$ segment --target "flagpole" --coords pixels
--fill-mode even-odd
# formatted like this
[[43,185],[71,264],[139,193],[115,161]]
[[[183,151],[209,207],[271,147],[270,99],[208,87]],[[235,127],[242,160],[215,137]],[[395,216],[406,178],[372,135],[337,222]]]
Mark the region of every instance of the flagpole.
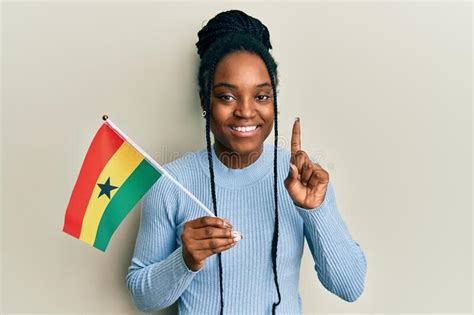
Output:
[[175,184],[180,188],[193,200],[204,210],[212,217],[216,217],[214,213],[213,213],[198,199],[189,191],[181,184],[159,164],[131,139],[127,136],[109,119],[107,115],[103,115],[103,120],[115,131],[125,140],[133,146],[138,152],[142,154],[147,161],[150,162],[153,167],[158,171],[166,176]]

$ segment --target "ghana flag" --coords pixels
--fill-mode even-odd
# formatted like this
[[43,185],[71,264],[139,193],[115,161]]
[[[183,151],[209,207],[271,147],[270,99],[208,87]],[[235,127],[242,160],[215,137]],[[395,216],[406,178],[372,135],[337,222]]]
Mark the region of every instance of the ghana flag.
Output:
[[65,216],[63,231],[76,238],[81,240],[98,249],[105,251],[112,236],[119,225],[141,198],[160,177],[164,170],[158,171],[161,167],[156,167],[149,161],[153,161],[147,154],[117,128],[105,115],[105,121],[96,133],[84,159],[80,172],[72,192]]

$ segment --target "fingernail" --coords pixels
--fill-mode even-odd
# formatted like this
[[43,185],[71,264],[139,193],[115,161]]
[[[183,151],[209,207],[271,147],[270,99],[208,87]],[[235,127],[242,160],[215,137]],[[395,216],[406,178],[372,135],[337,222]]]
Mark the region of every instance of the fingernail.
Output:
[[236,242],[242,239],[243,238],[241,234],[239,234],[241,233],[237,231],[233,231],[232,233],[234,241],[236,241]]
[[300,121],[300,117],[296,117],[295,120],[299,122]]

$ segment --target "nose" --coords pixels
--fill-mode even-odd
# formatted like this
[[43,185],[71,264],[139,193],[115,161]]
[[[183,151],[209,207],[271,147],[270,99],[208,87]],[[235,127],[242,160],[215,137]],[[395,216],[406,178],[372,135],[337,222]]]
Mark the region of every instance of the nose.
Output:
[[237,102],[237,106],[234,112],[234,116],[244,119],[250,119],[255,117],[256,115],[256,108],[253,99],[244,98]]

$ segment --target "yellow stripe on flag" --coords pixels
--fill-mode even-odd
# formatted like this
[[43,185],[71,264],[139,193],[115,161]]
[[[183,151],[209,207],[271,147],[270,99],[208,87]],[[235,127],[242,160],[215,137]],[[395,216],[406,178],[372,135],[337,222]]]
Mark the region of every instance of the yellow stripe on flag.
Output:
[[123,143],[108,162],[102,171],[95,186],[84,217],[80,237],[79,238],[92,246],[95,240],[98,227],[103,214],[110,201],[108,197],[104,194],[98,197],[101,190],[97,183],[104,184],[110,176],[110,185],[116,186],[119,188],[111,190],[110,195],[111,200],[115,194],[133,171],[136,169],[143,159],[143,156],[139,153],[125,141]]

